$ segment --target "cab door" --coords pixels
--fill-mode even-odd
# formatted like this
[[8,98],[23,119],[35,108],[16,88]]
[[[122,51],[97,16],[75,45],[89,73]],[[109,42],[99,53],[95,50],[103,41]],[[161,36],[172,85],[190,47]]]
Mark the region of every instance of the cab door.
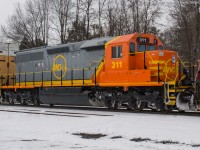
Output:
[[134,41],[131,41],[129,44],[129,55],[128,53],[129,57],[129,70],[133,70],[136,69],[136,58],[135,45]]

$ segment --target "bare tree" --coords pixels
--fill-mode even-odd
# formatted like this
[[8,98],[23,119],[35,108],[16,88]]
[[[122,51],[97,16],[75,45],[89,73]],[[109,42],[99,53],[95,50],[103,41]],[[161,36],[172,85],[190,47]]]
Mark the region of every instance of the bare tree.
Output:
[[49,23],[48,17],[49,19],[49,12],[48,14],[49,9],[48,5],[47,0],[31,0],[27,1],[26,9],[27,15],[29,19],[27,20],[30,20],[31,24],[30,24],[32,32],[36,45],[40,45],[39,44],[38,42],[42,42],[40,41],[41,39],[43,43],[48,44],[48,30],[49,26],[48,21]]
[[27,48],[40,46],[49,44],[48,43],[48,13],[43,13],[48,10],[47,5],[42,5],[48,0],[28,0],[30,1],[26,1],[25,9],[22,8],[20,4],[19,3],[15,9],[15,13],[9,18],[7,26],[2,26],[2,30],[4,34],[7,38],[13,39],[15,41],[26,40],[27,46],[22,48]]
[[49,5],[48,0],[41,0],[39,4],[39,8],[41,9],[39,9],[41,13],[41,17],[42,16],[44,17],[40,20],[44,20],[41,22],[43,28],[42,31],[43,42],[48,44],[49,36],[49,30],[50,26],[49,22],[50,14],[49,16],[50,10],[49,11],[50,7],[50,3]]
[[116,14],[119,13],[119,8],[118,10],[119,6],[118,1],[112,0],[108,0],[107,4],[105,5],[107,5],[105,17],[106,20],[105,25],[107,31],[107,35],[111,36],[115,36],[116,35],[115,31],[116,31],[117,22],[117,18]]
[[141,32],[146,33],[151,32],[152,29],[155,30],[155,21],[160,15],[160,6],[163,2],[160,0],[127,0],[109,0],[107,4],[107,11],[106,16],[108,29],[107,30],[109,35],[116,35],[127,34],[137,32]]
[[153,22],[154,24],[155,19],[159,17],[160,13],[159,10],[160,12],[160,0],[143,0],[142,9],[141,16],[140,14],[142,21],[141,19],[142,25],[142,32],[145,33],[149,32],[151,27],[152,27]]
[[131,25],[130,27],[132,28],[132,32],[139,32],[140,30],[140,22],[139,17],[140,19],[139,14],[139,0],[128,0],[128,2],[127,2],[129,7],[130,13],[132,17],[131,18]]
[[[9,19],[7,26],[1,27],[6,36],[15,40],[19,39],[23,39],[25,43],[29,45],[28,47],[32,47],[40,45],[45,45],[53,41],[57,43],[66,43],[70,41],[77,41],[99,37],[106,35],[113,36],[132,33],[137,32],[142,32],[147,33],[153,29],[157,31],[154,25],[155,20],[159,17],[159,10],[160,0],[27,0],[24,7],[20,5],[17,6],[14,13]],[[199,35],[197,35],[195,39],[199,39]]]
[[86,36],[85,34],[86,39],[89,39],[90,37],[90,27],[92,23],[92,22],[94,19],[95,10],[94,9],[94,0],[81,0],[80,3],[80,7],[83,13],[83,20],[86,20],[86,24],[85,22],[86,28]]
[[104,34],[102,22],[105,9],[105,7],[107,0],[98,0],[98,13],[97,11],[98,16],[98,20],[99,34],[98,32],[99,36],[100,37],[104,35]]
[[71,22],[71,16],[73,5],[72,0],[51,0],[52,15],[52,19],[51,21],[52,25],[52,29],[59,34],[61,44],[62,43],[67,43],[68,33],[68,29],[67,29]]
[[195,40],[194,53],[195,59],[194,57],[195,61],[199,59],[200,58],[199,53],[200,49],[199,51],[200,45],[199,47],[200,37],[200,5],[198,0],[197,3],[194,10],[195,10],[196,25],[196,36]]
[[78,29],[78,24],[80,20],[79,21],[80,16],[79,18],[80,12],[80,0],[76,0],[76,8],[75,21],[75,26],[74,26],[76,31],[77,27]]
[[173,39],[176,39],[177,42],[173,42],[172,46],[179,50],[180,48],[182,52],[181,54],[184,58],[191,62],[193,61],[195,63],[196,60],[200,58],[199,53],[199,44],[200,40],[199,37],[200,31],[199,27],[200,23],[199,7],[199,3],[197,0],[197,3],[193,3],[189,1],[188,2],[179,0],[174,0],[174,6],[172,10],[171,11],[171,16],[174,22],[174,24],[170,29],[172,33],[171,34],[173,35]]
[[130,16],[127,3],[126,0],[122,0],[118,3],[120,4],[119,7],[119,12],[117,16],[117,30],[116,28],[117,35],[127,34],[131,33],[130,28],[131,23]]

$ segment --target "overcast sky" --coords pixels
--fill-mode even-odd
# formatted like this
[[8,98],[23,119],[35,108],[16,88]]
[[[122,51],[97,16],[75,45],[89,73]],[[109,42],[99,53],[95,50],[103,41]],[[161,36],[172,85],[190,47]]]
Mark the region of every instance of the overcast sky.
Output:
[[22,4],[27,0],[1,0],[0,9],[0,25],[5,24],[8,18],[8,16],[12,15],[15,7],[18,2],[22,3]]
[[[6,21],[8,20],[8,17],[12,15],[14,11],[14,9],[16,6],[18,2],[22,4],[24,4],[26,0],[1,0],[0,3],[1,1],[0,8],[0,26],[2,25],[6,25]],[[158,21],[159,24],[163,24],[160,26],[158,24],[158,26],[161,30],[164,29],[169,26],[169,22],[171,22],[167,20],[168,18],[168,13],[170,5],[173,0],[164,0],[162,1],[166,3],[161,7],[164,7],[160,10],[162,10],[162,17],[159,18]],[[1,30],[0,32],[0,37],[1,35]]]
[[[22,3],[22,4],[27,0],[1,0],[0,9],[0,25],[3,25],[1,24],[5,25],[5,24],[8,19],[8,17],[12,15],[15,7],[18,2]],[[166,4],[168,6],[170,1],[171,2],[174,0],[164,0],[162,1],[167,2],[169,3],[165,3],[164,8],[166,8]],[[161,20],[164,18],[164,21],[166,18],[166,11],[168,11],[164,9],[163,12],[164,10],[164,17],[163,16]],[[165,21],[163,22],[165,25]]]

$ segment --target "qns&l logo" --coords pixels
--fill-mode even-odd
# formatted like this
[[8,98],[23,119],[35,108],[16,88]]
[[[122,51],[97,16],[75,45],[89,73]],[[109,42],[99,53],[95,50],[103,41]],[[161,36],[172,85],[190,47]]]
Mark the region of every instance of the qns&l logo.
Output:
[[67,69],[67,65],[66,58],[62,55],[58,55],[54,58],[52,68],[52,71],[56,79],[59,79],[64,78],[65,74],[66,76]]

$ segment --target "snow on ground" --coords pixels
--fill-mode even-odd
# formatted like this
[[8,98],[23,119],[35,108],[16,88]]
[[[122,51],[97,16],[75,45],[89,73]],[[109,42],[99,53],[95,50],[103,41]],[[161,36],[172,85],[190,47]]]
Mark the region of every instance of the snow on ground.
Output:
[[[167,115],[159,115],[131,113],[107,112],[99,112],[83,110],[41,108],[16,107],[7,106],[0,106],[0,150],[41,150],[45,149],[52,150],[66,150],[70,149],[93,150],[149,150],[194,150],[200,149],[200,137],[199,133],[200,129],[200,117]],[[106,136],[94,139],[86,139],[74,134],[78,133],[91,134],[105,134]],[[6,112],[1,110],[10,110],[27,112],[42,113],[40,114],[33,114],[13,112]],[[55,116],[54,114],[58,114],[61,116]],[[44,115],[46,114],[52,114],[54,115]],[[117,136],[118,138],[111,139]],[[57,111],[55,112],[49,112],[51,111]]]

